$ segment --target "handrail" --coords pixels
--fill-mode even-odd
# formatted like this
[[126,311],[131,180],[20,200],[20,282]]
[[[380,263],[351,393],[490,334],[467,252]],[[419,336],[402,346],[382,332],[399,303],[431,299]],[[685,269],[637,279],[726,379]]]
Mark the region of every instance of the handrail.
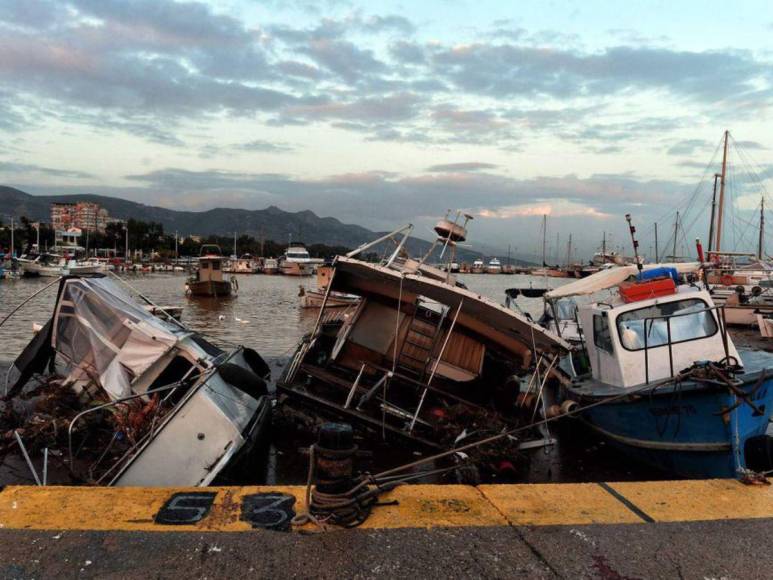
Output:
[[[646,317],[642,319],[644,328],[644,342],[645,384],[649,384],[649,349],[668,346],[669,358],[670,378],[674,378],[673,355],[673,344],[670,321],[672,318],[695,315],[715,311],[722,312],[716,316],[715,321],[721,334],[725,356],[729,357],[729,348],[727,338],[727,332],[725,318],[724,305],[715,305],[699,310],[665,315],[661,315]],[[648,340],[649,332],[647,327],[649,322],[651,330],[655,320],[666,320],[667,332],[667,342],[653,346],[648,345]],[[687,342],[685,341],[679,341],[676,343]]]

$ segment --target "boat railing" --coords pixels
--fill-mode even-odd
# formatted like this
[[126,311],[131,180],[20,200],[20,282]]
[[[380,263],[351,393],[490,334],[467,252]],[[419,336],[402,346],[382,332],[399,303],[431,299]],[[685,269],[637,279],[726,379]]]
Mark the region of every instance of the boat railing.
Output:
[[[704,309],[680,313],[647,317],[643,319],[644,339],[645,384],[649,384],[650,380],[649,374],[649,350],[653,348],[658,348],[663,346],[667,346],[668,350],[670,378],[675,377],[674,370],[673,343],[671,328],[671,319],[716,311],[716,320],[722,340],[725,357],[729,357],[728,337],[724,305],[715,305]],[[667,342],[654,345],[649,345],[648,342],[649,331],[656,320],[666,320]]]

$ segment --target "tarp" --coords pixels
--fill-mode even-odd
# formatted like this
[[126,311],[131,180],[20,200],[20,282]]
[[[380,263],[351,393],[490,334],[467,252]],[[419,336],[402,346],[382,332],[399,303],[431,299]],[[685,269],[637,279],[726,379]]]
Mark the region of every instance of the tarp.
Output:
[[[548,292],[544,295],[549,300],[572,296],[588,295],[615,287],[638,273],[637,265],[629,265],[612,268],[600,271],[587,277],[559,287]],[[695,272],[702,266],[697,262],[684,263],[649,264],[643,267],[644,270],[666,267],[667,268],[674,268],[681,274]]]
[[556,352],[569,349],[570,345],[557,336],[522,315],[472,291],[421,275],[402,273],[380,265],[364,262],[358,259],[339,256],[334,263],[335,269],[332,281],[332,290],[364,296],[380,295],[392,299],[411,300],[417,295],[425,297],[450,307],[449,319],[453,317],[458,304],[462,303],[459,324],[468,327],[502,345],[513,340],[529,350],[534,343],[538,351]]
[[131,395],[131,383],[178,342],[180,329],[157,318],[139,305],[114,282],[105,278],[73,278],[65,280],[54,314],[54,327],[51,339],[51,347],[64,357],[69,378],[76,380],[88,377],[99,384],[113,400]]

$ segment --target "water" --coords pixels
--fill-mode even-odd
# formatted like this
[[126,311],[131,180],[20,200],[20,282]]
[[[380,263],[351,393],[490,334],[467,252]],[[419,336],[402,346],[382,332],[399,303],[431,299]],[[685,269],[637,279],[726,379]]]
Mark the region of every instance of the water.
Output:
[[[315,286],[315,278],[251,275],[239,276],[239,291],[237,296],[225,299],[187,298],[184,293],[185,275],[165,273],[123,275],[127,283],[157,304],[164,306],[183,306],[182,320],[189,327],[221,345],[242,344],[256,349],[272,366],[272,374],[276,378],[302,336],[311,330],[316,318],[316,309],[300,309],[298,297],[299,286]],[[650,479],[660,476],[630,464],[588,432],[574,424],[555,427],[559,443],[548,452],[535,451],[526,465],[520,467],[517,479],[523,481],[588,481]],[[270,449],[250,480],[232,483],[304,483],[308,459],[298,451],[311,443],[310,435],[291,432],[279,425],[274,428]],[[32,337],[32,323],[44,324],[51,315],[55,300],[56,288],[56,284],[20,310],[0,328],[0,362],[14,359]],[[458,276],[470,290],[500,303],[504,302],[505,290],[511,287],[545,286],[546,279],[521,275],[469,275]],[[0,282],[0,320],[26,298],[52,282],[51,278],[8,280]],[[406,463],[417,458],[410,450],[389,448],[368,442],[374,458],[361,462],[364,469],[386,468]],[[26,467],[9,457],[0,471],[0,484],[29,479]],[[519,296],[519,306],[536,318],[542,313],[542,299],[525,299]],[[571,281],[564,279],[547,279],[548,284],[554,287]]]

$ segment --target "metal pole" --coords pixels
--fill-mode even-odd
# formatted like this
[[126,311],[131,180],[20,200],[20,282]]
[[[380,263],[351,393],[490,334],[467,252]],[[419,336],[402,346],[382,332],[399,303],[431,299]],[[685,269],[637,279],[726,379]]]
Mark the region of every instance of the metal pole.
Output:
[[[440,352],[437,357],[431,374],[427,382],[427,387],[431,384],[451,336],[464,301],[462,298],[459,303],[453,320],[452,321]],[[414,415],[409,428],[409,434],[413,430],[427,393],[428,389],[425,387]]]
[[14,435],[22,452],[24,458],[38,486],[42,485],[41,481],[31,461],[25,446],[21,438],[18,433],[18,431],[14,431]]
[[672,258],[673,261],[676,261],[676,257],[677,239],[678,235],[679,215],[679,210],[676,213],[676,218],[674,228],[674,238]]
[[655,239],[655,261],[659,263],[659,258],[658,237],[658,225],[656,221],[654,225]]
[[728,149],[729,131],[726,130],[724,134],[724,142],[722,168],[720,186],[719,204],[716,231],[716,251],[721,252],[721,239],[723,224],[723,220],[724,198],[726,178],[727,156]]
[[712,251],[714,242],[715,218],[717,204],[716,201],[717,189],[717,185],[718,179],[722,176],[719,174],[714,174],[714,180],[712,200],[712,204],[708,243],[708,250],[709,260],[711,259],[710,255]]

